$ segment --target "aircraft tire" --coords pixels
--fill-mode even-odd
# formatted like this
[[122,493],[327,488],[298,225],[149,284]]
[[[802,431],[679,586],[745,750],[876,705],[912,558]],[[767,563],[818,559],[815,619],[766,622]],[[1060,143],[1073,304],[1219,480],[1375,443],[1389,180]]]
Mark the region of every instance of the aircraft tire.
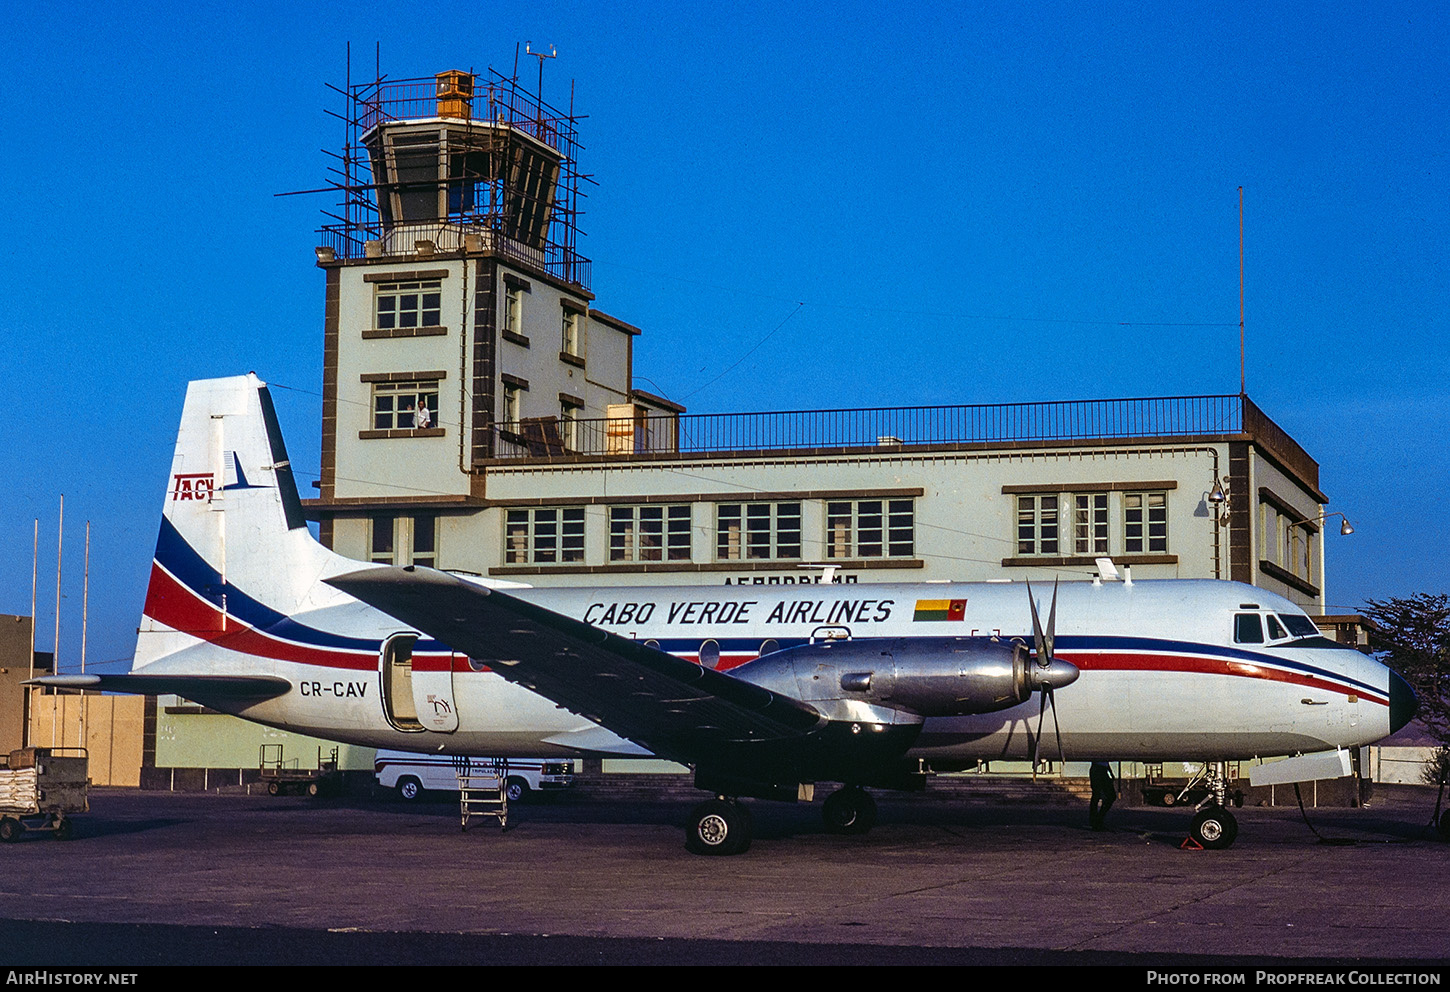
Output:
[[1190,828],[1190,836],[1205,849],[1214,850],[1225,849],[1232,845],[1237,836],[1238,828],[1236,818],[1223,807],[1211,806],[1196,814]]
[[858,787],[846,787],[835,792],[826,798],[822,811],[823,820],[828,832],[840,834],[865,834],[875,825],[877,817],[877,805],[869,793]]
[[692,811],[686,837],[686,849],[695,854],[715,856],[727,856],[743,853],[751,846],[752,825],[749,810],[730,800],[714,799],[700,804]]

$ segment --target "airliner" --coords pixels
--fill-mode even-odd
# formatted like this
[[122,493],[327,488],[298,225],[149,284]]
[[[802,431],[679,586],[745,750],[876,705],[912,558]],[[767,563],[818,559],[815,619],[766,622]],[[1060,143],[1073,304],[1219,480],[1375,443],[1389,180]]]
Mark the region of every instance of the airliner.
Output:
[[1309,762],[1377,741],[1409,722],[1417,701],[1405,681],[1374,659],[1324,638],[1301,608],[1263,588],[1217,580],[1070,581],[1048,590],[1018,583],[839,584],[541,588],[421,567],[348,560],[318,543],[307,527],[268,388],[251,374],[189,384],[131,673],[44,677],[36,684],[150,694],[173,694],[266,725],[362,746],[480,756],[657,757],[688,765],[706,798],[690,814],[685,845],[698,854],[742,854],[753,839],[747,798],[813,803],[818,782],[838,785],[821,803],[831,832],[865,833],[877,818],[870,789],[918,790],[936,773],[970,768],[983,761],[1112,760],[1204,762],[1210,793],[1193,818],[1189,834],[1206,849],[1228,847],[1238,832],[1228,808],[1226,762],[1280,756]]

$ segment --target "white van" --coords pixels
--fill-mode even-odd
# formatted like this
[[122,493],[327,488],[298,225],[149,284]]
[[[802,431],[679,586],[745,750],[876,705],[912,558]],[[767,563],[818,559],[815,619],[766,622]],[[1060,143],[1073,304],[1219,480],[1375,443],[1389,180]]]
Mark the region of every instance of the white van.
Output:
[[[378,783],[385,788],[396,789],[400,797],[407,801],[415,801],[427,790],[458,792],[458,771],[471,769],[475,773],[492,770],[495,759],[484,757],[465,758],[446,754],[426,754],[389,750],[378,750],[375,761],[375,776]],[[574,779],[574,764],[571,759],[511,758],[507,760],[506,788],[509,801],[522,801],[532,791],[561,789],[572,786]]]

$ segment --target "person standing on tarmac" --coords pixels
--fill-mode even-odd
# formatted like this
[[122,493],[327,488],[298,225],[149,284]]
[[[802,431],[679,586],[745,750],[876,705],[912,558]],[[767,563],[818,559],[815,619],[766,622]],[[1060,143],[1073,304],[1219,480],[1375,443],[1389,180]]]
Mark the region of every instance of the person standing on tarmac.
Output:
[[1107,814],[1117,797],[1115,781],[1109,763],[1105,761],[1093,761],[1090,767],[1090,781],[1092,793],[1090,804],[1090,826],[1093,831],[1101,831],[1105,829],[1104,822]]

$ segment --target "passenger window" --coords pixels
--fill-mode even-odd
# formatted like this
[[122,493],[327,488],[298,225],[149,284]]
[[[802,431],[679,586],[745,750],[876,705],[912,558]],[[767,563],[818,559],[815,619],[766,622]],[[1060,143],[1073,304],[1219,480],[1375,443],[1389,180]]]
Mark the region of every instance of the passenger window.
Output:
[[1235,621],[1235,642],[1240,643],[1263,643],[1264,637],[1259,614],[1253,613],[1236,614]]
[[704,667],[712,669],[718,668],[720,657],[720,650],[718,642],[714,640],[707,640],[701,646],[698,657],[699,663]]
[[1275,640],[1282,639],[1288,636],[1276,617],[1272,615],[1268,615],[1265,619],[1267,624],[1269,640]]

